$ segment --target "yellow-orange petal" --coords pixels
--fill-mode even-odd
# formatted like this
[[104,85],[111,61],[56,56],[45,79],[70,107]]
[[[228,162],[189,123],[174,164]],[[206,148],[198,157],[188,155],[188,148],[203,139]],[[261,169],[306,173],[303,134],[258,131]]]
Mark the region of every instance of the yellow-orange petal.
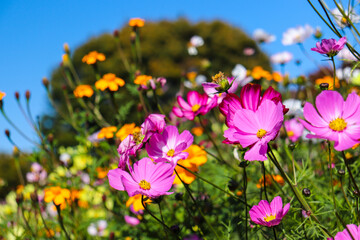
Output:
[[54,199],[54,201],[55,205],[59,205],[65,202],[65,200],[63,196],[61,195],[57,195]]
[[95,83],[95,87],[100,90],[103,91],[108,87],[108,85],[106,81],[101,79],[99,80]]
[[0,100],[2,100],[6,95],[6,93],[0,91]]

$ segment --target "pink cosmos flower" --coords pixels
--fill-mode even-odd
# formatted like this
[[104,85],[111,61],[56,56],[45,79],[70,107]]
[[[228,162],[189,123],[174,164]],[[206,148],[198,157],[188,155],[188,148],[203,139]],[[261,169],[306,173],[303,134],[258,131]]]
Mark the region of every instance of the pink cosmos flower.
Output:
[[305,120],[299,119],[299,120],[307,129],[316,135],[309,134],[305,137],[310,138],[318,138],[330,140],[335,142],[334,147],[337,151],[342,151],[350,148],[354,145],[360,142],[359,140],[360,132],[360,97],[355,93],[349,94],[345,102],[341,95],[341,94],[335,91],[325,90],[320,93],[316,98],[316,105],[317,111],[313,106],[313,105],[307,102],[304,107],[304,116]]
[[171,187],[175,177],[175,175],[173,175],[174,167],[172,164],[166,163],[160,163],[154,164],[150,158],[144,158],[134,163],[133,168],[129,168],[130,174],[127,172],[119,168],[113,169],[108,172],[108,177],[110,186],[118,190],[122,191],[126,191],[130,197],[137,194],[141,194],[151,198],[156,198],[162,195],[169,195],[174,192],[167,192]]
[[[349,224],[348,226],[347,224],[347,229],[345,229],[341,232],[338,232],[335,237],[334,239],[337,240],[353,240],[351,239],[359,240],[360,238],[360,225],[358,226],[357,226],[354,224]],[[349,233],[350,230],[351,236]],[[330,239],[329,237],[328,239]]]
[[224,132],[224,137],[226,138],[225,143],[230,144],[241,144],[242,148],[251,147],[245,154],[244,159],[251,161],[264,161],[268,159],[266,155],[268,147],[267,144],[276,137],[281,127],[284,118],[283,113],[283,107],[281,102],[275,103],[269,99],[265,99],[256,111],[248,109],[240,108],[233,114],[230,128]]
[[28,172],[26,175],[27,181],[32,183],[35,182],[41,184],[39,185],[44,185],[46,182],[47,174],[46,170],[38,163],[36,162],[31,165],[31,172]]
[[327,55],[328,57],[332,57],[336,56],[339,52],[339,51],[343,49],[347,41],[346,37],[341,37],[338,42],[334,39],[322,39],[320,44],[320,42],[317,42],[316,44],[316,48],[311,48],[312,51],[315,51],[321,54]]
[[[282,97],[280,93],[276,91],[270,86],[264,93],[261,98],[261,85],[257,84],[247,84],[242,88],[240,93],[240,97],[234,94],[228,94],[222,102],[219,107],[222,114],[226,116],[226,123],[228,127],[232,127],[232,119],[236,111],[241,108],[251,110],[255,112],[265,99],[272,100],[275,104],[282,103]],[[283,113],[285,114],[289,109],[283,105]]]
[[183,151],[190,147],[193,142],[194,138],[190,132],[187,129],[180,134],[176,126],[167,126],[164,130],[162,134],[154,134],[151,138],[146,146],[146,150],[150,158],[154,159],[155,162],[169,162],[176,165],[177,161],[182,159],[186,159],[189,154]]
[[165,120],[165,115],[159,114],[150,114],[145,120],[141,126],[141,130],[132,134],[128,135],[120,144],[117,150],[120,156],[119,163],[119,167],[124,170],[127,163],[130,155],[136,156],[137,151],[142,148],[143,144],[155,133],[159,133],[162,132],[166,125]]
[[290,140],[294,142],[296,141],[302,136],[304,128],[302,124],[296,119],[292,119],[284,122],[285,126],[285,130],[287,131],[287,134]]
[[217,97],[215,96],[214,98],[210,99],[205,92],[203,95],[195,91],[189,91],[187,95],[187,102],[180,96],[177,97],[177,101],[180,107],[181,108],[175,107],[173,107],[172,111],[176,116],[181,118],[184,117],[188,119],[189,120],[194,120],[195,116],[200,115],[198,114],[204,115],[210,111],[210,110],[216,106],[217,101]]
[[278,196],[273,199],[271,203],[265,200],[261,200],[258,205],[254,205],[250,210],[249,213],[251,220],[255,223],[259,225],[270,227],[278,225],[281,221],[282,219],[287,213],[290,207],[290,203],[287,203],[283,209],[283,205],[282,200],[280,196]]
[[124,217],[126,223],[132,226],[136,226],[136,225],[140,224],[140,220],[137,218],[126,215]]

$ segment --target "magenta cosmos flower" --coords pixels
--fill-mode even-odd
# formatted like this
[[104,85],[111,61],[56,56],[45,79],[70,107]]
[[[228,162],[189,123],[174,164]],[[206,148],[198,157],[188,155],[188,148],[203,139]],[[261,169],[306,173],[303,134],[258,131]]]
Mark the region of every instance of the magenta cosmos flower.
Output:
[[167,192],[171,187],[175,177],[173,174],[174,168],[173,164],[165,163],[154,164],[150,158],[144,158],[134,163],[133,168],[130,168],[130,174],[127,172],[119,168],[108,171],[108,177],[110,186],[118,190],[122,191],[126,191],[130,197],[137,194],[141,194],[151,198],[155,198],[164,195],[168,195],[174,192]]
[[296,141],[302,136],[304,128],[302,124],[296,119],[292,119],[284,122],[286,133],[287,131],[287,135],[291,141],[295,142]]
[[124,217],[125,222],[130,225],[132,226],[136,226],[136,225],[140,224],[140,220],[137,218],[126,215]]
[[334,147],[337,151],[342,151],[350,148],[354,145],[360,142],[359,140],[360,132],[360,97],[355,93],[349,94],[345,102],[343,98],[338,92],[334,91],[325,90],[316,97],[316,105],[317,111],[313,106],[313,105],[307,102],[304,107],[304,117],[306,121],[299,119],[306,129],[314,133],[315,135],[308,134],[306,138],[318,138],[330,140],[335,142]]
[[283,209],[283,205],[282,200],[280,196],[276,196],[269,204],[269,202],[265,200],[261,200],[258,205],[255,205],[250,209],[249,214],[252,221],[256,224],[269,227],[275,226],[279,224],[284,216],[286,215],[290,207],[290,203],[287,203],[284,207]]
[[187,102],[180,96],[177,97],[177,101],[180,107],[181,108],[175,107],[173,107],[172,111],[176,116],[181,118],[184,117],[188,119],[189,120],[194,120],[195,116],[200,115],[198,114],[204,115],[210,111],[210,110],[216,106],[217,102],[217,97],[215,96],[216,97],[210,99],[206,93],[202,94],[199,93],[195,91],[189,91],[187,95]]
[[[347,224],[347,229],[345,229],[341,232],[338,232],[335,237],[334,239],[337,240],[353,240],[351,239],[359,240],[360,238],[360,225],[358,226],[357,226],[354,224],[349,224],[348,226]],[[350,230],[351,236],[349,233]],[[328,239],[330,239],[329,237]]]
[[232,117],[231,127],[223,133],[226,140],[223,142],[230,144],[241,144],[242,148],[251,147],[245,154],[243,159],[253,161],[264,161],[268,159],[266,155],[268,147],[267,144],[276,137],[281,127],[284,118],[283,113],[283,106],[279,101],[276,105],[272,100],[265,99],[255,112],[249,109],[245,109],[241,108],[237,110]]
[[194,139],[191,133],[187,129],[180,134],[176,126],[167,126],[164,130],[162,134],[154,134],[151,138],[146,146],[146,150],[150,158],[154,159],[155,162],[169,162],[176,165],[177,161],[182,159],[186,159],[188,157],[189,153],[183,151],[190,147]]
[[338,42],[334,39],[322,39],[320,44],[320,42],[317,42],[316,44],[316,48],[311,48],[312,51],[315,51],[321,54],[327,55],[328,57],[332,57],[336,56],[339,52],[339,51],[343,49],[347,41],[346,37],[341,37]]
[[[272,100],[275,104],[282,103],[282,97],[280,93],[276,91],[270,86],[264,93],[261,97],[261,85],[257,84],[247,84],[242,88],[240,93],[240,97],[234,94],[227,94],[225,98],[220,105],[219,108],[222,114],[226,116],[226,123],[228,127],[232,127],[232,118],[235,112],[239,109],[247,109],[251,110],[255,112],[259,107],[265,99]],[[285,114],[289,109],[283,105],[283,113]]]

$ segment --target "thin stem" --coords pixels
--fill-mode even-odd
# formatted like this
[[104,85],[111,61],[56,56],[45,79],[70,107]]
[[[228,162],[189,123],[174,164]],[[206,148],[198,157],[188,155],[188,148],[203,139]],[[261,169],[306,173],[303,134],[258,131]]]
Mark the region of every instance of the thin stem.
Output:
[[190,197],[194,203],[200,214],[207,224],[212,232],[213,232],[217,239],[221,239],[220,238],[210,222],[208,220],[204,214],[203,213],[201,209],[198,205],[195,199],[192,195],[190,190],[187,184],[186,185],[180,177],[175,168],[174,170],[177,176],[182,183],[188,193]]
[[277,237],[277,236],[275,227],[276,226],[272,227],[275,240],[279,239]]
[[53,236],[51,236],[51,234],[50,230],[47,225],[43,217],[40,206],[39,207],[39,203],[36,203],[37,207],[39,211],[39,216],[40,214],[41,219],[46,230],[50,235],[53,240]]
[[210,181],[205,179],[195,172],[185,167],[178,163],[177,166],[178,166],[186,170],[197,177],[198,178],[214,187],[219,190],[227,194],[228,194],[234,198],[235,198],[241,202],[245,204],[249,207],[251,207],[251,206],[246,204],[245,201],[244,201],[240,198],[235,195],[231,192],[225,190],[216,185]]
[[141,90],[139,90],[138,93],[139,93],[139,97],[141,104],[142,105],[146,116],[148,115],[148,111],[144,100],[143,96],[141,92]]
[[329,169],[331,181],[330,183],[332,191],[331,193],[332,193],[333,202],[335,211],[337,210],[336,201],[334,191],[333,178],[331,156],[331,144],[328,140],[328,144],[329,158],[328,157],[329,165]]
[[71,239],[67,232],[63,223],[63,219],[61,215],[61,212],[60,205],[56,205],[54,202],[54,204],[56,207],[58,215],[58,220],[63,231],[64,231],[65,235],[68,240],[72,240]]
[[261,164],[263,172],[263,182],[264,186],[263,184],[264,189],[265,197],[268,202],[269,202],[268,195],[267,196],[266,181],[266,174],[264,162],[261,162]]
[[[159,201],[158,205],[161,218],[162,222],[164,222],[164,220],[161,207],[160,203]],[[168,234],[165,228],[164,228],[167,240],[169,238],[168,235]]]
[[245,202],[245,232],[246,240],[248,239],[248,220],[247,203],[247,198],[246,194],[247,186],[247,180],[246,167],[244,167],[243,170],[243,186],[244,184],[243,189],[244,187],[243,191]]
[[19,207],[20,207],[21,214],[26,226],[30,232],[32,236],[36,239],[36,236],[32,230],[29,224],[27,219],[25,218],[24,211],[22,204],[22,202]]
[[336,69],[335,64],[334,57],[331,57],[331,60],[333,64],[333,90],[335,90],[336,84],[335,86],[336,82]]
[[349,173],[351,180],[352,181],[354,186],[358,192],[360,192],[355,180],[353,175],[352,174],[350,167],[346,158],[345,152],[343,150],[342,153],[344,161],[345,164]]
[[335,213],[337,217],[340,221],[343,226],[348,232],[352,239],[355,240],[355,239],[345,223],[341,218],[339,214],[336,212]]

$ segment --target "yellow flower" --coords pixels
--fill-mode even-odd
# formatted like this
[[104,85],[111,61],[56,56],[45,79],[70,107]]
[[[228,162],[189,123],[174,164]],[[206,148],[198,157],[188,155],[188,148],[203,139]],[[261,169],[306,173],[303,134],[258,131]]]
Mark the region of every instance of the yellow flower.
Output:
[[[140,193],[129,198],[126,203],[126,207],[130,207],[132,205],[134,211],[139,212],[137,211],[144,210],[144,208],[141,202],[142,196]],[[147,204],[152,202],[151,201],[150,198],[143,202]]]
[[191,131],[194,135],[199,136],[201,136],[203,134],[204,130],[202,127],[195,127],[191,129]]
[[90,85],[80,85],[78,86],[77,86],[73,93],[74,93],[75,97],[78,98],[86,97],[90,97],[92,96],[94,92]]
[[0,102],[6,95],[6,93],[0,91]]
[[[188,158],[184,160],[179,160],[178,163],[179,164],[185,167],[194,172],[198,172],[198,167],[206,163],[207,159],[206,153],[200,146],[196,145],[192,145],[183,152],[188,152],[189,154]],[[181,179],[187,184],[189,184],[193,182],[196,178],[193,174],[178,166],[175,167],[175,168]],[[181,183],[180,179],[176,176],[174,180],[174,184],[181,184]]]
[[109,139],[114,137],[114,132],[116,132],[117,128],[118,127],[112,126],[108,127],[105,127],[101,129],[97,136],[98,139],[105,138]]
[[103,91],[108,88],[111,91],[117,91],[119,87],[120,85],[120,87],[124,86],[125,82],[123,79],[116,77],[116,75],[112,73],[108,73],[108,74],[103,75],[103,77],[95,83],[95,87],[100,90]]
[[122,141],[130,134],[133,134],[135,132],[139,132],[141,130],[140,127],[136,127],[134,122],[130,124],[124,124],[119,130],[116,134],[116,137],[120,138],[121,142]]
[[96,51],[92,51],[86,55],[82,58],[82,62],[89,64],[89,65],[94,64],[98,61],[105,61],[106,58],[104,54],[103,53],[99,53]]
[[131,18],[129,21],[129,26],[134,27],[143,27],[145,22],[145,20],[140,18]]
[[139,77],[138,75],[134,81],[135,84],[139,85],[146,86],[148,81],[152,79],[152,76],[144,75],[139,75]]
[[70,190],[66,189],[62,189],[61,187],[57,186],[53,187],[51,187],[47,189],[45,189],[45,192],[44,201],[48,203],[52,201],[53,201],[55,205],[66,205],[66,200],[70,200],[71,193],[70,195]]
[[[331,76],[325,76],[322,78],[316,79],[315,82],[316,85],[320,85],[322,83],[327,83],[329,84],[329,88],[327,89],[331,90],[335,89],[333,87],[333,77]],[[335,81],[335,87],[337,88],[341,87],[340,86],[338,78],[336,78]]]

